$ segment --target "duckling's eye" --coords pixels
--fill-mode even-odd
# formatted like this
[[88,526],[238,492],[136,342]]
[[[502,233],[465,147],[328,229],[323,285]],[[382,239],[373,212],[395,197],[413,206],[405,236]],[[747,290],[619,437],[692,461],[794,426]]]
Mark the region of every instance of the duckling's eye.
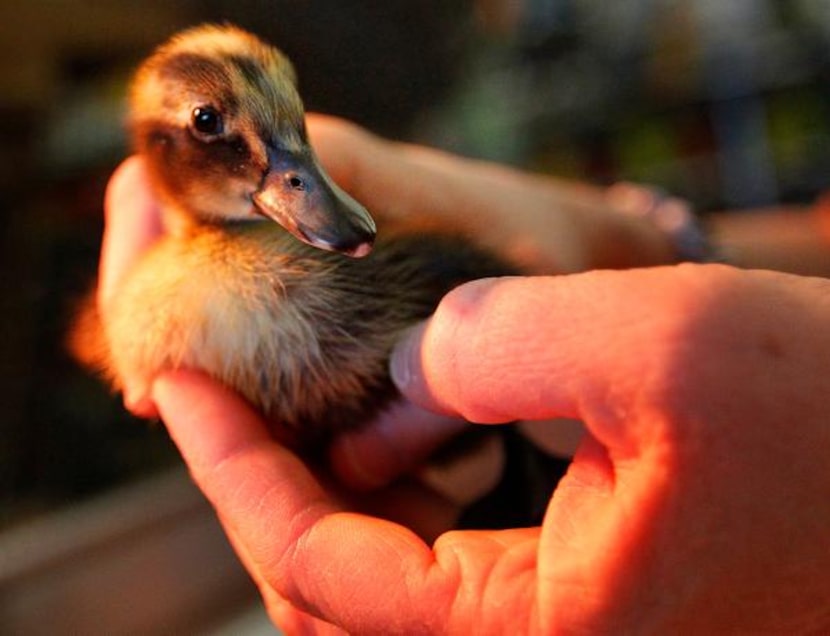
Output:
[[288,183],[290,187],[294,190],[301,191],[306,189],[306,185],[304,181],[299,177],[292,174],[288,179]]
[[221,114],[211,106],[196,107],[192,113],[192,125],[194,130],[202,135],[211,136],[220,135],[223,131],[223,124]]

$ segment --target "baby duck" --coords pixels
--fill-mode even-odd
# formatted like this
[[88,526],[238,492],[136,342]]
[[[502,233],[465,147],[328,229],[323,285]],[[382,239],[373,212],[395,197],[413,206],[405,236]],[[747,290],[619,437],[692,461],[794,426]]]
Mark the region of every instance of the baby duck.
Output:
[[[88,346],[77,353],[122,390],[128,378],[131,402],[148,398],[152,381],[161,371],[183,367],[201,369],[242,394],[267,418],[279,438],[298,447],[317,447],[336,431],[364,423],[396,395],[387,370],[389,351],[402,330],[430,314],[445,293],[465,280],[512,273],[504,262],[450,231],[423,231],[398,227],[384,231],[383,214],[377,242],[375,224],[368,212],[330,179],[317,161],[308,141],[293,67],[279,51],[233,26],[201,26],[174,36],[141,65],[133,82],[130,99],[130,123],[134,149],[144,157],[163,211],[168,234],[148,251],[124,279],[101,318],[102,347]],[[75,342],[90,342],[89,332]]]

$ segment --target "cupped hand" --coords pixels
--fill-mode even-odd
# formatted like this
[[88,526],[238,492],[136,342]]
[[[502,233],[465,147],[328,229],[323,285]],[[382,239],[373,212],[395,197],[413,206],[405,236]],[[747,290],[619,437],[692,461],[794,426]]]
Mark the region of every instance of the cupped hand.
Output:
[[155,399],[196,479],[218,511],[268,598],[277,598],[275,617],[306,626],[336,625],[351,633],[692,633],[820,631],[830,625],[826,602],[830,589],[830,475],[825,467],[830,445],[830,344],[825,327],[830,316],[830,282],[709,266],[594,273],[555,278],[522,278],[470,283],[449,294],[431,320],[396,351],[396,376],[407,396],[426,407],[484,423],[566,416],[583,418],[591,432],[554,495],[542,528],[443,534],[430,546],[402,525],[359,513],[289,452],[272,442],[258,418],[238,399],[195,375],[166,376],[156,386]]
[[[213,504],[276,618],[296,631],[342,629],[355,633],[517,632],[734,631],[820,631],[828,625],[826,599],[830,593],[828,477],[830,346],[826,335],[830,306],[828,282],[708,266],[475,282],[450,293],[433,318],[400,346],[393,357],[393,375],[408,399],[449,416],[487,422],[566,416],[583,419],[591,431],[553,498],[542,528],[491,532],[440,532],[449,524],[447,503],[405,483],[355,499],[270,439],[262,422],[238,397],[200,375],[186,372],[164,375],[154,387],[154,400],[197,480]],[[497,192],[514,201],[535,184],[512,173],[481,166],[419,149],[388,145],[338,121],[318,120],[310,129],[323,160],[336,179],[371,208],[401,191],[394,214],[416,213],[415,201],[427,197],[437,214],[452,214],[468,195],[477,203],[460,211],[467,224],[477,211],[497,214]],[[104,304],[122,271],[162,230],[138,160],[131,160],[113,180],[103,258],[101,297]],[[543,270],[580,268],[556,263],[525,239],[503,240],[493,243]],[[405,468],[406,458],[397,465],[358,453],[371,477],[352,480],[383,483]],[[411,444],[423,453],[457,426],[451,418],[422,436],[411,428]],[[414,178],[397,182],[392,175],[401,167]],[[440,535],[431,546],[420,537]]]

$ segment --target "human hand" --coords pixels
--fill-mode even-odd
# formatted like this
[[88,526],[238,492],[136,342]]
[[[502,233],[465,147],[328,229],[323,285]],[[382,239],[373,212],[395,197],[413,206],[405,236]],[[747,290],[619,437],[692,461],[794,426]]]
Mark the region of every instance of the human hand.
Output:
[[735,633],[818,633],[830,627],[826,601],[830,592],[830,475],[826,468],[830,437],[827,421],[830,391],[830,282],[716,267],[688,267],[620,272],[599,272],[563,277],[480,281],[462,286],[447,296],[432,319],[395,353],[396,375],[406,395],[427,407],[484,422],[569,416],[584,419],[590,432],[553,497],[542,528],[443,534],[431,547],[403,526],[355,512],[293,455],[270,440],[263,425],[239,399],[192,375],[165,376],[157,383],[154,397],[197,482],[210,498],[271,605],[273,617],[297,631],[335,625],[351,633]]
[[521,172],[492,163],[467,159],[422,146],[386,141],[342,120],[313,114],[308,118],[311,141],[328,171],[341,186],[363,203],[382,224],[392,225],[399,218],[420,219],[425,225],[435,221],[441,227],[455,227],[515,264],[528,274],[545,274],[575,272],[596,268],[617,268],[661,264],[674,261],[673,249],[664,235],[644,219],[619,213],[609,201],[605,190],[582,183]]
[[[570,271],[597,264],[596,253],[612,257],[615,251],[603,249],[602,245],[629,246],[632,253],[620,260],[659,258],[661,238],[652,236],[648,225],[608,212],[603,195],[589,187],[527,175],[485,163],[456,158],[434,150],[384,141],[338,119],[313,115],[308,118],[309,131],[317,151],[331,176],[378,215],[382,232],[403,217],[457,228],[530,271],[541,273]],[[339,477],[362,489],[384,484],[415,465],[463,427],[463,423],[399,405],[392,412],[354,435],[345,435],[332,446],[332,462]],[[135,156],[127,160],[113,176],[106,197],[107,224],[103,242],[98,293],[99,307],[103,313],[124,272],[164,232],[160,209],[153,196],[143,160]],[[124,395],[127,408],[147,418],[156,414],[151,401],[134,397],[129,378],[125,378]]]
[[[479,418],[578,415],[587,420],[592,432],[559,489],[541,531],[444,534],[431,549],[403,527],[354,513],[345,493],[320,482],[297,458],[269,441],[256,417],[235,397],[201,377],[183,374],[162,378],[155,390],[156,401],[196,476],[214,503],[279,621],[320,623],[298,608],[354,629],[406,630],[410,626],[464,625],[474,619],[497,630],[500,620],[607,631],[650,619],[653,625],[682,625],[696,619],[718,626],[746,626],[749,611],[765,629],[807,617],[817,626],[827,593],[827,554],[812,554],[828,532],[827,479],[822,463],[829,441],[820,420],[826,412],[827,342],[821,340],[826,313],[826,282],[709,269],[683,268],[619,274],[598,273],[570,278],[502,281],[490,292],[468,285],[449,297],[425,331],[421,366],[411,367],[412,341],[395,356],[396,377],[407,395],[434,408]],[[377,499],[374,512],[433,536],[447,526],[446,503],[421,492]],[[125,262],[160,231],[160,223],[108,219],[108,233],[126,240],[113,258]],[[361,162],[329,165],[344,153],[326,153],[324,140],[318,146],[323,161],[341,183],[360,183]],[[371,481],[388,481],[396,470],[380,452],[356,456],[370,464]],[[478,325],[476,338],[441,342],[460,315],[467,328]],[[414,442],[424,453],[446,430],[440,426]],[[337,127],[328,141],[336,146],[358,131]],[[102,270],[102,296],[123,269]],[[488,302],[482,307],[464,296],[470,291]],[[469,390],[479,381],[491,400]],[[500,613],[489,599],[499,599],[508,609]],[[388,147],[389,165],[400,148]],[[361,186],[371,191],[371,171]],[[409,184],[416,198],[421,180]],[[535,301],[537,314],[522,311]],[[446,386],[465,389],[448,396]],[[544,382],[531,384],[534,371]]]

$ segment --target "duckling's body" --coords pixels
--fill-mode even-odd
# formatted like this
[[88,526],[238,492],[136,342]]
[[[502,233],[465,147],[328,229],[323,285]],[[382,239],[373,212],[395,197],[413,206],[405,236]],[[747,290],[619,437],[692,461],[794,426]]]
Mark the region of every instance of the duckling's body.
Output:
[[330,433],[364,422],[394,395],[387,369],[388,353],[401,330],[430,314],[446,291],[466,280],[506,272],[504,264],[453,236],[428,235],[395,236],[379,240],[370,256],[356,259],[305,245],[271,222],[204,225],[185,235],[165,238],[145,255],[114,297],[105,327],[111,353],[111,375],[132,378],[132,391],[147,392],[159,370],[181,367],[202,369],[247,397],[273,423],[276,432],[293,443],[318,443]]

